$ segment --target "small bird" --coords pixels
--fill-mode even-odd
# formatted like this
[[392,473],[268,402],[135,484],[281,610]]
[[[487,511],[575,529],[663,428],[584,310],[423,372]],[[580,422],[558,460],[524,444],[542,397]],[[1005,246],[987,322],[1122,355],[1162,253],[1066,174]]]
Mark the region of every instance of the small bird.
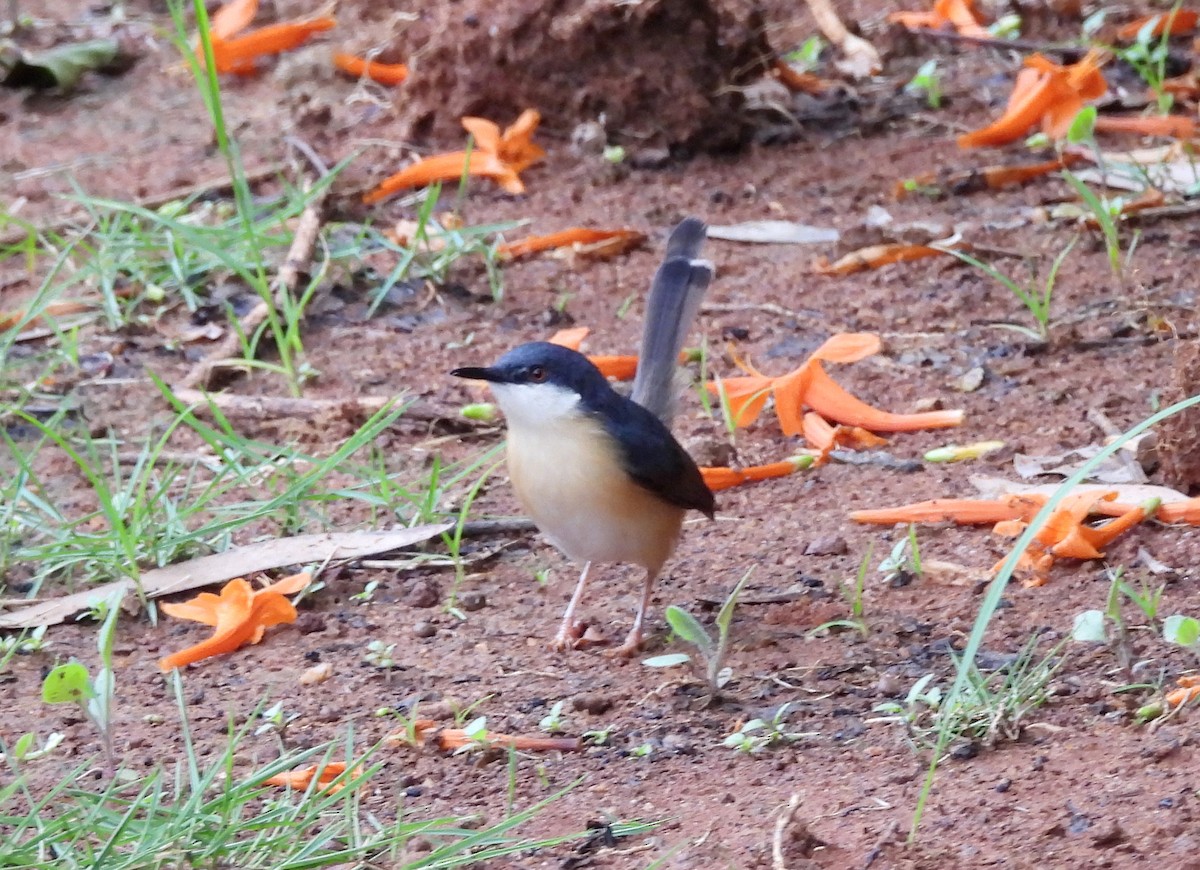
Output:
[[678,542],[686,510],[695,509],[713,518],[715,501],[694,461],[669,431],[677,398],[676,367],[683,340],[713,275],[712,264],[698,258],[707,226],[697,218],[686,218],[672,232],[648,297],[638,368],[630,399],[618,393],[584,354],[546,342],[525,343],[504,354],[493,366],[455,368],[450,375],[488,382],[506,418],[508,474],[520,502],[547,539],[572,559],[584,563],[581,575],[551,646],[560,651],[574,646],[583,632],[573,616],[582,598],[593,563],[630,562],[646,569],[643,591],[632,627],[616,654],[628,656],[637,652],[653,584]]

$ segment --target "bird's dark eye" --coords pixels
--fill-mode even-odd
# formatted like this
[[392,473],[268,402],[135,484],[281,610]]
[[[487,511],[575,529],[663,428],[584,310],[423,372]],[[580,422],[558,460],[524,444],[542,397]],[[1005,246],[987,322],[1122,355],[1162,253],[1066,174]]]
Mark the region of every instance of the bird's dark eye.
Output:
[[528,371],[528,378],[531,382],[538,383],[545,382],[547,375],[546,370],[541,366],[536,365],[530,367]]

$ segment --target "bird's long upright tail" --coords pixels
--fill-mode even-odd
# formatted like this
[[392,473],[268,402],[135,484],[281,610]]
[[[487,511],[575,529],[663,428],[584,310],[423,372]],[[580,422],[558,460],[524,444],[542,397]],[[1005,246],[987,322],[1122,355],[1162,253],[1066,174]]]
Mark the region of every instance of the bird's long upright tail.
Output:
[[663,262],[655,274],[647,301],[638,367],[632,390],[632,399],[653,413],[669,426],[673,417],[678,396],[675,381],[678,356],[685,338],[713,276],[712,263],[698,257],[706,235],[707,226],[699,218],[689,217],[678,223],[669,236]]

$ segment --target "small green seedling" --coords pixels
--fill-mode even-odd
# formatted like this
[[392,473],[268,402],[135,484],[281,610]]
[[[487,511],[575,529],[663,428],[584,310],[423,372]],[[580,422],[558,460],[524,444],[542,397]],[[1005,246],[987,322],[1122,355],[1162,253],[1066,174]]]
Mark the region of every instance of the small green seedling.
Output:
[[467,742],[454,750],[454,754],[461,754],[479,751],[489,748],[487,723],[486,716],[479,716],[462,727]]
[[937,60],[931,59],[923,63],[911,80],[903,87],[906,92],[919,95],[924,95],[928,106],[932,109],[940,109],[942,98],[942,91],[940,85]]
[[732,677],[732,669],[723,665],[728,649],[730,628],[738,597],[752,573],[750,568],[733,588],[723,604],[716,618],[717,636],[715,640],[697,619],[681,607],[674,605],[667,607],[665,614],[674,634],[697,649],[701,661],[697,662],[690,654],[678,653],[652,657],[644,660],[643,664],[649,667],[671,667],[684,664],[703,665],[703,673],[711,691],[716,692],[726,685]]
[[61,744],[65,737],[61,732],[52,732],[47,738],[44,744],[38,747],[38,739],[36,733],[29,732],[24,734],[16,741],[8,752],[0,754],[0,762],[14,762],[18,763],[36,760],[48,756]]
[[987,27],[992,36],[997,39],[1010,40],[1019,38],[1021,32],[1022,22],[1021,16],[1016,14],[1004,14]]
[[603,728],[586,731],[581,735],[583,741],[588,744],[596,746],[604,746],[608,744],[616,727],[611,725]]
[[552,707],[548,714],[540,720],[539,727],[541,730],[551,734],[562,733],[565,731],[562,714],[564,705],[564,701],[558,701]]
[[808,37],[800,47],[784,55],[784,61],[806,72],[815,69],[819,64],[821,55],[826,45],[825,41],[818,34]]
[[[809,637],[825,634],[835,629],[851,629],[857,631],[865,638],[869,633],[865,618],[865,610],[863,599],[866,577],[873,554],[873,545],[871,545],[861,561],[853,585],[843,583],[842,590],[850,606],[851,618],[830,620],[808,631]],[[907,545],[907,538],[899,543]]]
[[653,753],[654,749],[649,743],[646,743],[629,750],[629,756],[636,758],[644,758],[649,756]]
[[747,754],[756,754],[771,746],[795,742],[806,737],[816,736],[817,732],[789,732],[784,729],[784,722],[792,706],[790,702],[781,705],[769,721],[759,718],[752,719],[742,724],[738,730],[725,738],[722,745]]
[[1167,642],[1181,646],[1193,653],[1200,654],[1200,621],[1193,617],[1177,614],[1167,617],[1163,622],[1163,637]]
[[[890,583],[904,575],[912,577],[919,577],[922,572],[922,567],[918,543],[916,537],[916,528],[914,524],[910,524],[906,536],[897,541],[889,554],[879,565],[878,571],[884,575],[884,583]],[[861,590],[857,595],[861,599]],[[861,612],[857,615],[861,617]]]
[[393,655],[397,644],[386,644],[378,640],[368,642],[367,649],[362,658],[376,669],[391,669],[395,664]]
[[355,602],[364,604],[372,601],[374,594],[380,585],[380,581],[376,580],[372,580],[367,583],[361,591],[350,596],[350,600]]
[[289,724],[300,717],[299,713],[286,714],[282,700],[280,701],[260,713],[259,717],[263,723],[256,728],[254,735],[260,736],[266,733],[276,733],[282,743],[286,736],[286,730]]
[[49,643],[45,639],[47,626],[39,626],[26,633],[8,637],[0,637],[0,670],[4,669],[14,656],[21,654],[29,654],[45,650]]
[[97,645],[101,666],[92,678],[86,666],[76,661],[58,665],[49,672],[43,682],[42,693],[44,702],[51,704],[75,703],[99,731],[106,762],[106,772],[112,775],[117,768],[112,729],[112,716],[114,693],[113,649],[115,641],[115,629],[120,610],[119,604],[123,593],[117,592],[109,599],[99,602],[88,614],[102,620],[97,636]]

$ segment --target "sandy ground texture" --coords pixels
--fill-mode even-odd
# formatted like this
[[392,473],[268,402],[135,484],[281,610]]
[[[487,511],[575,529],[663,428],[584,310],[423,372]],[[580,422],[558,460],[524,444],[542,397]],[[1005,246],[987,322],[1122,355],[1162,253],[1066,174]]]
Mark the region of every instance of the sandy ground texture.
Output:
[[[647,655],[673,650],[662,609],[676,603],[710,623],[732,584],[754,568],[732,625],[731,679],[715,697],[687,672],[606,658],[603,644],[561,654],[546,649],[575,580],[575,567],[532,532],[468,539],[459,616],[446,609],[453,569],[331,566],[294,625],[272,629],[262,644],[189,668],[183,678],[200,755],[222,747],[230,714],[240,722],[264,699],[299,715],[285,733],[292,748],[336,738],[350,724],[365,742],[395,729],[376,709],[417,710],[443,724],[474,701],[492,731],[530,735],[559,700],[568,735],[610,728],[609,742],[577,752],[518,756],[515,792],[522,807],[580,780],[524,831],[544,836],[618,818],[660,821],[652,835],[583,853],[570,845],[512,860],[511,867],[770,867],[1190,867],[1200,849],[1194,711],[1153,729],[1132,720],[1154,691],[1118,692],[1126,684],[1170,685],[1196,663],[1148,629],[1131,631],[1132,671],[1109,648],[1065,643],[1045,702],[1001,740],[957,743],[939,771],[917,843],[905,843],[929,755],[913,750],[901,726],[871,720],[928,673],[945,688],[979,607],[990,571],[1010,543],[982,528],[920,526],[921,574],[876,570],[906,529],[855,525],[846,512],[941,497],[973,497],[973,477],[1016,479],[1014,455],[1048,455],[1102,442],[1096,410],[1122,431],[1145,417],[1171,388],[1175,345],[1194,340],[1200,222],[1188,215],[1144,223],[1123,280],[1114,278],[1099,234],[1048,214],[1073,193],[1056,175],[1008,190],[894,199],[895,182],[932,170],[964,170],[1024,159],[1014,150],[961,152],[954,137],[995,117],[1018,64],[1011,52],[899,34],[882,20],[891,5],[868,0],[838,5],[885,51],[885,75],[865,82],[841,81],[823,97],[794,96],[765,85],[725,111],[738,135],[715,137],[711,118],[647,133],[644,116],[622,117],[600,137],[628,150],[618,165],[579,145],[579,124],[602,121],[598,92],[543,107],[545,160],[522,173],[528,192],[513,197],[480,180],[454,206],[467,225],[526,220],[509,238],[578,226],[629,226],[648,234],[644,247],[606,260],[533,257],[506,264],[498,302],[478,261],[456,264],[445,282],[399,293],[368,317],[369,292],[395,263],[385,251],[324,286],[303,327],[304,358],[319,374],[302,391],[309,400],[408,394],[447,416],[482,394],[446,374],[572,324],[591,327],[591,353],[634,353],[643,297],[670,226],[688,214],[720,226],[775,219],[839,230],[839,244],[707,243],[717,276],[690,343],[707,342],[716,373],[736,376],[735,356],[773,375],[792,369],[833,332],[878,332],[883,354],[829,371],[854,394],[885,409],[964,408],[961,430],[895,434],[884,449],[895,461],[833,462],[805,474],[719,493],[717,520],[692,519],[653,597]],[[202,104],[167,35],[171,20],[159,3],[128,2],[121,30],[139,59],[123,76],[89,76],[71,96],[0,90],[0,199],[22,219],[44,225],[80,219],[69,192],[157,203],[221,179],[223,168]],[[330,223],[411,221],[418,207],[397,199],[364,209],[359,194],[406,161],[417,111],[397,92],[339,77],[328,65],[334,47],[405,49],[436,24],[486,29],[489,6],[507,28],[537,5],[521,0],[380,10],[354,0],[340,4],[338,29],[250,77],[224,81],[225,112],[258,195],[267,196],[302,162],[283,139],[297,137],[331,164],[352,156],[332,195]],[[1198,531],[1148,523],[1114,543],[1103,561],[1062,561],[1041,588],[1010,587],[984,641],[983,665],[1000,666],[1034,637],[1040,657],[1069,637],[1076,613],[1105,606],[1110,570],[1123,567],[1131,584],[1164,585],[1163,613],[1200,614]],[[113,331],[97,321],[80,332],[81,352],[113,354],[109,371],[64,397],[80,403],[89,428],[131,442],[171,418],[149,374],[177,383],[209,350],[205,341],[172,341],[196,321],[182,305],[145,305],[141,323]],[[361,795],[366,808],[388,818],[402,794],[406,814],[503,816],[509,784],[505,758],[397,749]],[[204,636],[197,625],[125,617],[117,636],[117,750],[138,771],[178,753],[176,729],[146,718],[173,708],[157,659]],[[1039,344],[1004,324],[1033,322],[1010,292],[978,270],[941,256],[845,276],[816,274],[812,263],[880,240],[945,238],[957,232],[1010,275],[1041,269],[1077,238],[1054,287],[1051,341]],[[66,733],[64,748],[34,772],[47,785],[99,747],[87,722],[39,702],[41,676],[56,660],[94,658],[94,626],[70,623],[52,629],[48,651],[16,658],[1,676],[0,731],[8,738],[38,726]],[[502,428],[401,419],[375,442],[389,470],[420,480],[435,457],[458,461],[500,444]],[[735,436],[689,392],[675,430],[701,463],[766,463],[794,454],[771,413]],[[357,422],[338,412],[238,418],[244,435],[328,454]],[[620,640],[641,584],[631,566],[604,566],[581,613],[606,641]],[[46,46],[102,27],[108,7],[52,1],[39,10],[31,44]],[[467,105],[457,83],[436,123],[419,124],[424,151],[460,148],[458,108],[508,123],[525,104]],[[721,745],[742,723],[787,705],[786,730],[806,736],[750,755]],[[788,51],[816,31],[806,11],[776,3],[761,13],[770,45]],[[501,467],[471,506],[473,519],[520,513]],[[919,461],[931,447],[992,439],[1007,446],[975,462],[945,465]],[[944,103],[936,111],[902,87],[927,58],[938,57]],[[328,510],[339,529],[383,527],[405,519],[346,502]],[[0,274],[2,308],[15,308],[39,279],[9,259]],[[848,591],[870,547],[859,630],[812,631],[851,614]],[[89,508],[87,483],[65,459],[52,471],[63,503]],[[1078,20],[1030,14],[1030,38],[1050,42],[1078,32]],[[227,389],[250,397],[287,394],[270,373],[236,377]],[[387,673],[363,661],[370,641],[396,645]],[[333,668],[329,681],[301,686],[299,676],[318,661]],[[274,735],[246,744],[259,760],[279,751]],[[30,566],[12,566],[5,595],[19,595]],[[734,63],[734,48],[710,49],[696,63]],[[709,42],[732,14],[732,6],[705,18]],[[456,511],[466,493],[461,486],[445,493],[441,508]],[[282,0],[272,12],[282,19],[312,11]],[[642,61],[632,49],[620,58],[632,82]],[[236,545],[277,530],[266,524],[240,532]],[[709,70],[712,82],[744,87],[729,70]],[[1131,72],[1114,67],[1109,78],[1134,88]],[[444,32],[428,63],[446,63]],[[417,51],[413,75],[428,100]]]

